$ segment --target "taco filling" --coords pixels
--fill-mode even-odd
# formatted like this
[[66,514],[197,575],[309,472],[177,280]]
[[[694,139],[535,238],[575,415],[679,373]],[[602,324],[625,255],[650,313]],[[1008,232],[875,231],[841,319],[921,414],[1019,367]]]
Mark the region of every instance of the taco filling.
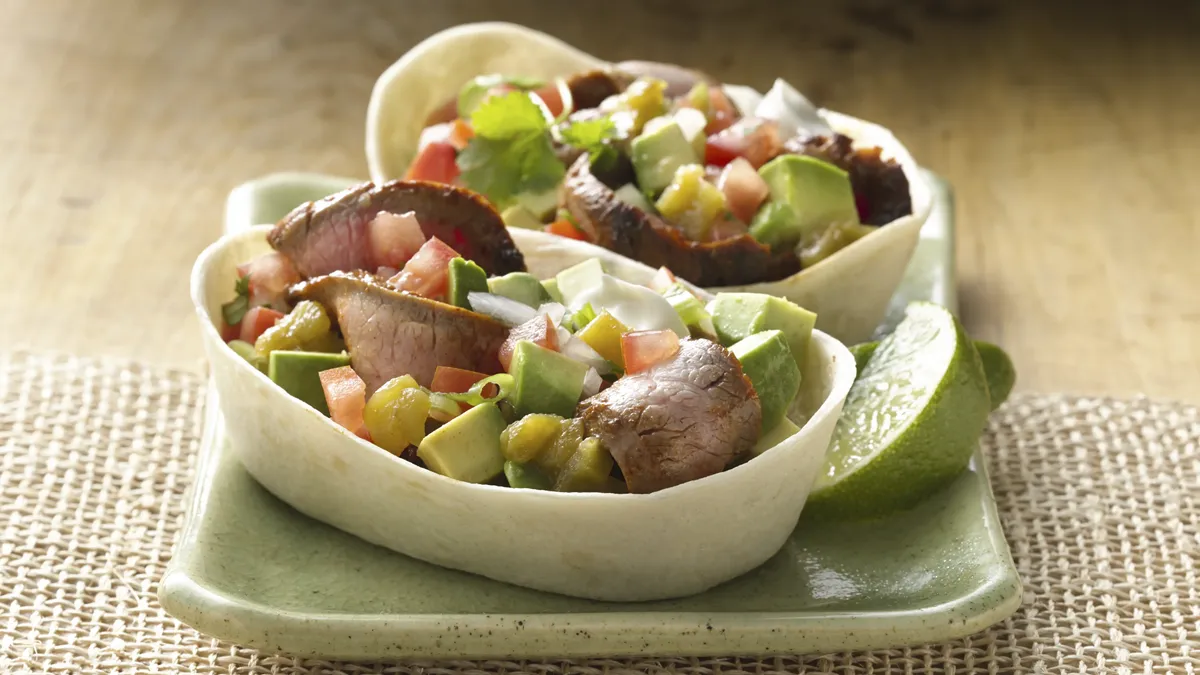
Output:
[[706,305],[664,267],[647,288],[608,275],[598,260],[587,260],[544,280],[528,274],[495,210],[464,188],[398,181],[381,185],[367,184],[293,210],[267,237],[274,250],[240,266],[232,300],[222,307],[222,329],[227,345],[284,390],[353,433],[410,462],[456,480],[541,490],[648,493],[713,475],[769,449],[799,429],[786,415],[796,397],[815,315],[777,297],[746,293],[721,294]]
[[406,177],[461,185],[483,194],[500,208],[507,226],[533,228],[595,243],[653,266],[666,266],[682,277],[701,286],[716,287],[780,280],[816,264],[879,227],[912,213],[909,183],[902,167],[876,147],[856,148],[851,138],[834,131],[806,98],[780,79],[752,110],[740,111],[718,82],[702,73],[667,64],[628,62],[550,82],[497,75],[480,76],[465,84],[458,98],[431,114]]

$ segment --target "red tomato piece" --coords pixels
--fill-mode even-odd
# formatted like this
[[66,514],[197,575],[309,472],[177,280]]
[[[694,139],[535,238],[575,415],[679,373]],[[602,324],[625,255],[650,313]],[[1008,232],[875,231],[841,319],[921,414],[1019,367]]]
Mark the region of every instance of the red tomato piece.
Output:
[[535,90],[531,92],[542,100],[553,117],[557,118],[562,112],[564,107],[562,98],[558,88],[554,82],[541,88]]
[[662,266],[656,272],[650,283],[650,288],[661,293],[677,281],[677,278],[669,268]]
[[679,349],[679,338],[673,330],[650,330],[629,332],[621,336],[621,345],[626,373],[631,374],[643,371],[655,365],[669,360],[675,356]]
[[423,180],[449,184],[454,182],[460,174],[456,161],[457,150],[453,144],[447,141],[432,141],[422,148],[405,174],[404,180]]
[[461,393],[466,392],[477,382],[487,377],[486,374],[474,371],[439,365],[435,370],[430,387],[431,391],[446,393]]
[[460,151],[465,149],[470,140],[474,135],[473,129],[469,123],[461,118],[457,118],[451,124],[448,136],[448,142]]
[[559,347],[557,328],[547,315],[541,315],[511,329],[509,336],[501,346],[499,352],[499,360],[505,371],[509,371],[513,354],[519,341],[529,341],[552,351],[558,351]]
[[721,142],[717,136],[713,136],[706,142],[705,149],[705,164],[711,167],[724,167],[741,155],[728,147],[728,144]]
[[581,241],[587,241],[587,236],[568,220],[563,219],[554,221],[543,228],[545,232]]
[[366,403],[366,385],[350,365],[319,372],[319,377],[332,420],[350,431],[366,438],[363,414]]
[[709,87],[709,107],[708,122],[704,132],[709,135],[717,133],[724,130],[733,124],[737,119],[738,113],[732,102],[720,87]]
[[370,248],[370,257],[375,267],[388,267],[401,269],[425,243],[426,238],[414,213],[410,211],[399,215],[388,212],[379,212],[368,225],[368,240]]
[[708,138],[706,145],[706,164],[720,164],[709,159],[718,160],[731,155],[744,157],[756,169],[779,154],[783,150],[777,122],[770,120],[763,120],[755,118],[744,118],[727,129]]
[[430,237],[408,261],[400,272],[388,280],[388,284],[400,291],[405,291],[431,299],[439,299],[444,296],[448,288],[448,269],[449,261],[456,257],[460,257],[459,253],[436,237]]
[[286,291],[289,286],[298,282],[302,279],[288,258],[277,252],[270,252],[259,256],[246,263],[239,265],[237,269],[239,278],[249,275],[248,289],[249,293],[249,304],[253,306],[266,305],[278,310],[286,310]]
[[737,219],[744,223],[749,222],[770,194],[769,186],[746,158],[738,157],[727,165],[718,179],[717,186],[724,192],[729,209]]
[[232,326],[225,323],[223,319],[220,322],[219,330],[222,340],[227,343],[240,338],[241,332],[241,323]]
[[285,315],[281,312],[265,307],[253,307],[247,312],[240,325],[241,327],[239,339],[253,345],[259,336],[268,329],[274,326],[276,322]]

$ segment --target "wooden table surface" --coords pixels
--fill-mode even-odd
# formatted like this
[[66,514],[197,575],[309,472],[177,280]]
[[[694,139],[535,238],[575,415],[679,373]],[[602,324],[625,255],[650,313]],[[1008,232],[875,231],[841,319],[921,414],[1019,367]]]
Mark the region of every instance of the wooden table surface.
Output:
[[1165,397],[1200,403],[1200,164],[1193,156],[1200,143],[1200,12],[1194,2],[1114,5],[1027,2],[791,3],[791,11],[729,0],[694,15],[693,3],[635,0],[579,5],[570,13],[551,14],[543,2],[358,2],[277,0],[182,2],[7,0],[0,7],[0,212],[0,271],[0,351],[23,346],[195,367],[202,355],[186,290],[192,259],[218,235],[225,194],[235,184],[267,172],[298,169],[364,176],[363,123],[370,87],[379,73],[420,39],[444,27],[472,20],[507,19],[547,30],[595,54],[616,59],[638,57],[694,64],[728,80],[763,86],[782,75],[824,105],[890,126],[923,164],[949,178],[957,188],[962,316],[973,335],[1005,345],[1019,365],[1019,389]]

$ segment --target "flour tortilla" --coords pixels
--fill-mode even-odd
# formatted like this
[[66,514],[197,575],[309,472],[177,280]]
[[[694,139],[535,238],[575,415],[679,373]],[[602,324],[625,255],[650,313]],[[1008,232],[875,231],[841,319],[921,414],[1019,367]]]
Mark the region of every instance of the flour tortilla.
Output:
[[799,432],[755,459],[722,473],[651,494],[633,495],[542,492],[459,482],[422,469],[360,439],[286,393],[222,342],[217,329],[221,303],[230,300],[237,265],[267,250],[267,225],[230,233],[201,253],[192,271],[191,291],[230,443],[249,472],[272,493],[305,514],[381,546],[432,563],[535,589],[600,600],[634,601],[670,598],[698,593],[754,569],[778,552],[793,530],[821,464],[856,369],[848,349],[819,330],[811,341],[802,389],[790,415],[803,426]]
[[[431,36],[408,52],[376,81],[368,111],[365,148],[371,177],[376,183],[402,177],[416,153],[420,133],[429,112],[456,96],[463,83],[480,74],[503,73],[548,79],[606,65],[603,60],[583,52],[547,34],[509,23],[475,23],[456,27]],[[913,213],[878,229],[814,266],[779,281],[710,290],[745,290],[783,296],[819,314],[816,326],[848,344],[869,340],[880,322],[908,264],[932,205],[930,188],[910,154],[886,128],[833,111],[821,111],[830,125],[862,146],[877,146],[903,166],[910,185]],[[532,232],[521,235],[517,243],[528,256],[538,247],[553,244],[556,251],[566,253],[557,259],[564,268],[594,253],[592,249],[578,249],[554,235]],[[746,86],[726,85],[727,92],[744,109],[751,109],[759,94]]]

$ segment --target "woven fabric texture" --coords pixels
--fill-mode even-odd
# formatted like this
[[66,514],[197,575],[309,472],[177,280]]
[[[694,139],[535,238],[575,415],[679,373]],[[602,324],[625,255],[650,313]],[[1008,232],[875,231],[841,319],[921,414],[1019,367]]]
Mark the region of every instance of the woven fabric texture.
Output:
[[198,451],[204,380],[197,374],[115,361],[18,354],[0,357],[0,673],[184,673],[275,674],[390,673],[444,675],[463,673],[516,674],[683,673],[695,675],[755,673],[1200,673],[1200,411],[1193,407],[1149,401],[1019,395],[995,414],[983,439],[1006,532],[1026,588],[1023,605],[1012,618],[975,636],[947,644],[869,652],[760,659],[638,659],[529,662],[492,661],[385,664],[342,664],[265,654],[204,637],[166,615],[155,600],[156,586],[169,557]]

